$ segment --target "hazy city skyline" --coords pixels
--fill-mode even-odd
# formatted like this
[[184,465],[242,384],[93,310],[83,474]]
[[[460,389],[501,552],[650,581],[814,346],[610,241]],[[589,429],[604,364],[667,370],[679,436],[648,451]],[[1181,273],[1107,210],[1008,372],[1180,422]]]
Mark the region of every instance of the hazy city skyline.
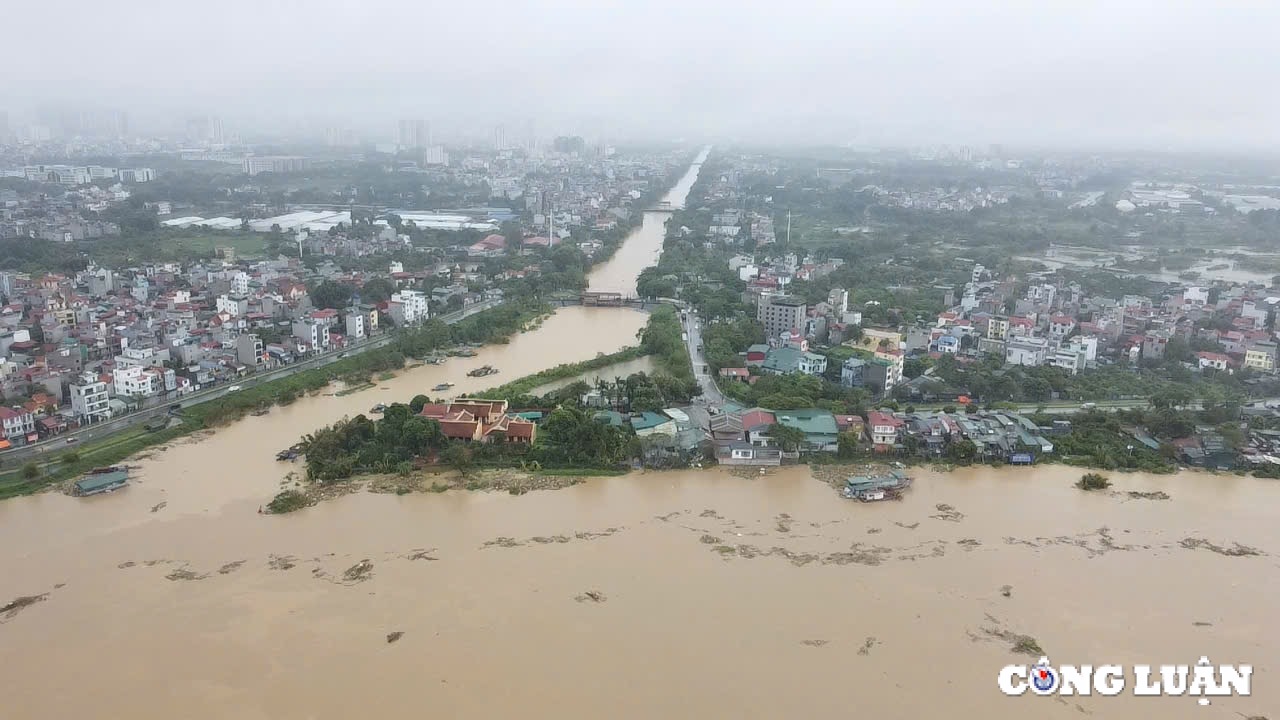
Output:
[[[11,126],[47,107],[124,111],[136,133],[198,113],[219,115],[239,128],[319,133],[329,126],[349,127],[366,139],[394,139],[401,117],[423,117],[441,138],[466,132],[488,139],[500,123],[514,139],[531,120],[543,134],[568,131],[619,138],[805,142],[1003,144],[1088,149],[1261,150],[1280,140],[1280,100],[1266,88],[1277,53],[1268,36],[1280,21],[1280,6],[1170,2],[1044,2],[1025,7],[993,2],[791,3],[656,0],[642,3],[509,2],[495,5],[443,3],[259,3],[231,0],[199,13],[166,3],[143,0],[109,7],[85,2],[18,6],[8,15],[13,26],[31,29],[12,36],[3,105]],[[63,46],[85,48],[87,55],[45,53],[52,36]],[[108,37],[109,56],[93,59]]]

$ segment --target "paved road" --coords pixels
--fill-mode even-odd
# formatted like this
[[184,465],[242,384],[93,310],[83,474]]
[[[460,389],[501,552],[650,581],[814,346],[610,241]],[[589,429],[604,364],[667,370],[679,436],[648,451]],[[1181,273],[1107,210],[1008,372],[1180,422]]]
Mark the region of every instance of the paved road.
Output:
[[701,334],[701,320],[693,309],[689,307],[687,311],[687,320],[683,323],[688,351],[693,365],[694,374],[702,390],[702,395],[698,403],[718,408],[724,404],[725,400],[723,395],[719,390],[713,376],[709,374],[704,354],[699,348],[703,346],[703,342]]
[[[75,437],[75,443],[83,443],[92,439],[98,439],[162,416],[167,413],[172,405],[179,405],[184,408],[219,398],[227,394],[231,387],[247,388],[280,379],[302,371],[324,366],[336,362],[346,356],[354,355],[385,346],[395,338],[395,332],[389,332],[339,351],[334,351],[311,357],[287,366],[260,373],[252,374],[238,380],[170,400],[159,402],[153,406],[103,422],[65,433],[54,438],[0,452],[0,461],[9,467],[25,459],[68,448],[70,439]],[[441,317],[444,322],[452,324],[481,311],[500,305],[502,301],[486,301]]]

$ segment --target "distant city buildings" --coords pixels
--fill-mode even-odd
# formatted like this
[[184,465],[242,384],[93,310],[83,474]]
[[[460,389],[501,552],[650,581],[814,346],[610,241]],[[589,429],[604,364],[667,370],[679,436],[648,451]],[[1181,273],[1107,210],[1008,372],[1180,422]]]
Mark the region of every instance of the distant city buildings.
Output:
[[431,145],[431,139],[429,126],[425,119],[418,117],[408,117],[400,119],[398,126],[397,143],[400,149],[421,149]]
[[301,156],[294,156],[277,155],[273,156],[250,156],[243,159],[243,171],[250,176],[268,172],[277,173],[299,172],[307,170],[311,164],[309,158]]

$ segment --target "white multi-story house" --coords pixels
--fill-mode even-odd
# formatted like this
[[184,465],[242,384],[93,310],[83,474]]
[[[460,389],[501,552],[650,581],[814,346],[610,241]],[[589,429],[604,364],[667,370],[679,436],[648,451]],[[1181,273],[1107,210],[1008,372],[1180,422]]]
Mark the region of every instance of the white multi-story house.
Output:
[[265,364],[266,356],[264,349],[264,344],[259,335],[251,333],[243,333],[236,338],[237,360],[244,365],[252,367],[260,367]]
[[292,326],[292,336],[302,342],[308,344],[310,350],[320,352],[329,349],[329,333],[326,325],[309,320],[295,321]]
[[247,311],[248,302],[246,297],[240,296],[235,296],[221,295],[216,300],[216,309],[218,313],[226,313],[233,317],[238,317],[244,315]]
[[173,370],[158,368],[133,366],[113,370],[113,382],[116,395],[128,397],[149,397],[157,395],[163,392],[176,390],[177,385],[176,376]]
[[239,271],[233,276],[231,281],[232,291],[234,295],[246,296],[249,292],[249,283],[250,277],[245,271]]
[[366,316],[358,310],[353,312],[348,312],[345,317],[346,336],[352,341],[358,341],[363,339],[367,336],[365,325]]
[[82,423],[95,422],[111,418],[112,414],[109,404],[109,395],[107,383],[100,381],[96,375],[90,374],[84,374],[78,383],[74,383],[69,386],[72,412]]
[[1095,367],[1097,363],[1097,358],[1098,338],[1092,335],[1084,336],[1079,336],[1072,337],[1065,347],[1073,351],[1079,352],[1083,352],[1085,356],[1085,366],[1089,368]]
[[14,445],[27,445],[27,442],[36,442],[36,415],[21,409],[15,410],[10,407],[0,407],[0,421],[3,425],[5,439]]
[[1044,338],[1034,337],[1016,337],[1009,340],[1006,347],[1006,363],[1013,365],[1036,366],[1043,365],[1047,357],[1048,343]]
[[1230,371],[1232,365],[1232,361],[1230,357],[1224,354],[1213,352],[1204,351],[1196,353],[1199,370],[1212,369],[1222,371]]
[[1086,365],[1085,352],[1082,350],[1075,350],[1064,347],[1046,357],[1045,364],[1054,367],[1061,368],[1074,375],[1084,369]]
[[2,425],[4,437],[11,443],[17,445],[25,444],[36,439],[36,431],[34,414],[23,409],[13,409],[6,407],[0,407],[0,421]]
[[886,395],[890,393],[894,387],[902,382],[905,360],[902,350],[892,349],[876,350],[874,354],[874,359],[884,366],[884,381],[882,391]]
[[879,452],[891,451],[897,442],[899,430],[903,424],[901,420],[889,413],[878,411],[869,411],[868,416],[868,423],[870,427],[873,449]]
[[1063,315],[1055,315],[1050,318],[1049,329],[1049,333],[1051,337],[1059,340],[1064,338],[1072,332],[1076,327],[1075,319],[1069,316]]
[[1261,372],[1274,372],[1277,352],[1277,347],[1274,343],[1266,342],[1256,343],[1245,351],[1244,367]]
[[141,347],[124,347],[120,354],[114,357],[115,367],[162,367],[170,358],[169,348]]
[[425,321],[428,317],[428,300],[426,294],[420,291],[412,290],[401,290],[391,295],[390,300],[391,306],[389,312],[399,325],[413,325]]

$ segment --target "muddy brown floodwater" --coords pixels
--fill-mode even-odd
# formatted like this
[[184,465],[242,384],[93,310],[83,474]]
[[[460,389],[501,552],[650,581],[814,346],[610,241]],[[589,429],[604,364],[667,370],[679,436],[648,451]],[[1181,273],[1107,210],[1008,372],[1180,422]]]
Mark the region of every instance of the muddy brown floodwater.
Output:
[[[589,278],[589,290],[603,292],[619,292],[626,296],[636,296],[636,283],[639,273],[643,268],[656,264],[661,253],[667,220],[671,217],[671,212],[645,212],[641,226],[632,233],[612,258],[593,270]],[[661,200],[671,202],[672,208],[682,208],[689,192],[709,151],[704,149],[695,159],[693,164]]]
[[[1124,493],[1087,494],[1070,487],[1079,471],[1056,467],[921,474],[902,503],[861,504],[845,501],[801,467],[747,480],[718,470],[638,474],[516,497],[503,494],[352,495],[283,517],[257,515],[261,495],[199,513],[153,515],[130,495],[177,489],[189,478],[157,475],[152,464],[146,484],[112,496],[93,511],[120,516],[117,526],[81,531],[75,500],[51,495],[23,509],[45,521],[44,533],[14,535],[6,516],[0,574],[12,595],[50,594],[0,625],[0,685],[8,717],[267,718],[697,718],[720,717],[1226,718],[1277,713],[1280,649],[1271,613],[1280,588],[1277,566],[1280,483],[1185,473],[1176,477],[1114,476],[1117,491],[1166,491],[1171,500],[1132,499]],[[1006,634],[1029,634],[1057,662],[1250,662],[1255,666],[1254,696],[1200,707],[1191,698],[1004,698],[994,684],[1000,666],[1029,659],[1012,653]],[[221,462],[233,473],[241,457]]]
[[[472,392],[565,362],[585,360],[633,343],[647,316],[632,310],[572,307],[472,358],[408,370],[372,389],[346,396],[318,395],[138,459],[138,480],[122,492],[80,500],[52,493],[0,502],[0,717],[285,720],[368,718],[982,718],[1280,718],[1280,639],[1272,612],[1280,592],[1280,481],[1186,473],[1168,477],[1113,474],[1113,492],[1087,494],[1072,487],[1078,468],[971,469],[947,475],[921,471],[903,502],[862,504],[845,501],[802,466],[748,478],[720,470],[636,474],[521,495],[461,491],[404,495],[356,493],[282,517],[257,514],[297,465],[276,462],[273,454],[320,425],[454,381],[453,393]],[[1199,658],[1255,665],[1253,698],[1217,698],[1206,708],[1189,698],[1006,698],[997,691],[996,674],[1004,664],[1037,660],[1013,654],[1009,637],[1029,635],[1058,663],[1193,663]],[[501,369],[495,378],[468,378],[465,371],[487,363]],[[1164,501],[1129,494],[1167,492]]]

